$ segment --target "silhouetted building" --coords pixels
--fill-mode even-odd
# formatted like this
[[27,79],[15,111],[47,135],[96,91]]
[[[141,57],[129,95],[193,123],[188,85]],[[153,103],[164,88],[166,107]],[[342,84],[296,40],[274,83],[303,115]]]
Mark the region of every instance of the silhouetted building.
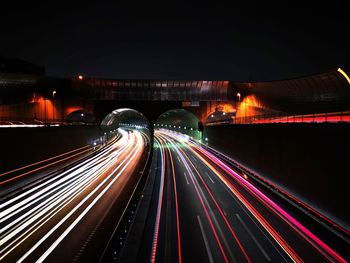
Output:
[[0,57],[0,72],[3,73],[7,73],[26,74],[41,75],[45,75],[45,69],[43,66],[39,66],[29,62],[23,60],[10,58]]

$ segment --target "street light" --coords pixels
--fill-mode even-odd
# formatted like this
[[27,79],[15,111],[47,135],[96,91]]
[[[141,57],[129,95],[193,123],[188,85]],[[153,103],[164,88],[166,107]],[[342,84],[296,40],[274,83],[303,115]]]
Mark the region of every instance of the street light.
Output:
[[52,118],[54,122],[55,119],[55,96],[57,92],[55,90],[52,92],[53,100],[53,117]]
[[240,93],[237,93],[238,101],[240,101],[241,95]]

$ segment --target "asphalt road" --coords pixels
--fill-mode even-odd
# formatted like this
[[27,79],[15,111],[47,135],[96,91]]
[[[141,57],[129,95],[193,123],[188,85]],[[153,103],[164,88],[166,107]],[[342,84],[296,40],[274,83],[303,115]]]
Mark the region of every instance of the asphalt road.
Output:
[[215,156],[197,144],[178,134],[164,130],[155,132],[157,161],[156,176],[148,218],[143,231],[142,240],[138,253],[137,262],[271,262],[345,262],[349,259],[349,254],[341,254],[314,233],[290,212],[253,184],[248,177],[235,171]]
[[43,180],[31,187],[25,187],[7,197],[2,195],[0,206],[0,262],[70,262],[74,261],[87,262],[96,262],[100,256],[121,214],[140,175],[138,171],[144,163],[145,147],[145,140],[139,131],[131,131],[119,130],[121,137],[93,156],[76,165],[52,177],[48,180]]

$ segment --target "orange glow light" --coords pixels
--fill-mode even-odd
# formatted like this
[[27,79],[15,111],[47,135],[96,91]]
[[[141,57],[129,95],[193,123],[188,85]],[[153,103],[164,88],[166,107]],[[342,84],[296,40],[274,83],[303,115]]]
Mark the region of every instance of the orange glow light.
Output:
[[83,80],[83,76],[81,75],[79,75],[78,78],[79,80]]

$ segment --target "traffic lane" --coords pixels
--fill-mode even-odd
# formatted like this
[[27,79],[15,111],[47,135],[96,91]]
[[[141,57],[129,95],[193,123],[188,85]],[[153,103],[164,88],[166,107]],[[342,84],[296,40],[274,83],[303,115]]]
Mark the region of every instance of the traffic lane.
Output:
[[[200,245],[202,241],[200,238],[202,236],[199,228],[194,227],[193,223],[189,224],[189,227],[183,225],[183,220],[187,215],[183,213],[182,204],[187,205],[188,200],[194,199],[192,194],[187,201],[182,195],[184,190],[178,187],[184,183],[179,176],[178,166],[173,152],[168,152],[169,147],[165,144],[167,143],[160,138],[157,138],[161,144],[161,146],[164,151],[164,180],[164,196],[162,204],[162,210],[159,231],[158,244],[155,258],[157,262],[175,262],[179,260],[177,241],[178,238],[176,228],[176,214],[175,201],[172,166],[171,161],[171,157],[174,163],[174,170],[176,178],[176,183],[178,194],[179,216],[180,220],[179,224],[180,228],[181,248],[181,256],[184,261],[187,261],[193,259],[200,260],[204,262],[206,258],[205,252]],[[193,207],[188,208],[188,213],[191,217],[193,215],[194,222],[198,222],[197,216],[200,212],[200,211],[193,213]],[[187,254],[191,256],[186,258],[186,253],[183,252],[187,249],[192,252]],[[183,237],[183,233],[189,233],[189,236]],[[196,237],[193,239],[189,240],[189,237]],[[195,257],[193,257],[193,252],[196,252]],[[169,211],[171,211],[170,215],[169,217]],[[190,244],[187,243],[190,240]],[[203,253],[197,253],[201,251]]]
[[[252,262],[263,261],[289,262],[290,260],[285,254],[285,253],[259,224],[252,216],[249,211],[245,208],[213,172],[203,163],[190,151],[185,149],[186,152],[195,164],[205,183],[210,189],[223,212],[243,246]],[[216,215],[219,211],[215,211]]]
[[128,166],[117,180],[112,186],[93,208],[69,234],[60,244],[47,259],[50,261],[58,257],[65,262],[71,261],[80,262],[97,262],[99,259],[116,225],[119,221],[124,210],[138,180],[141,175],[140,172],[144,166],[144,161],[142,161],[142,157],[148,153],[144,152],[138,156],[132,164]]
[[[261,200],[258,200],[255,195],[251,194],[248,190],[236,181],[230,176],[226,174],[225,176],[232,184],[230,188],[233,186],[234,188],[238,189],[251,204],[260,211],[261,215],[271,224],[278,234],[280,234],[287,244],[286,245],[290,244],[292,248],[291,250],[295,252],[296,256],[300,256],[305,259],[312,260],[316,260],[319,262],[323,261],[327,261],[327,256],[329,260],[329,256],[317,246],[316,247],[312,245],[305,239],[305,235],[299,235],[300,231],[298,230],[288,222],[286,222],[286,219],[271,211],[271,209],[266,207],[266,204],[262,204]],[[212,166],[217,166],[217,163],[211,161]],[[236,199],[237,199],[237,195],[231,195]],[[216,169],[220,169],[218,166]]]
[[102,159],[101,156],[106,155],[111,151],[113,144],[118,144],[119,142],[115,141],[109,145],[105,148],[85,158],[78,162],[73,165],[66,166],[62,168],[58,171],[51,174],[42,174],[32,176],[34,177],[42,177],[34,181],[30,180],[35,178],[23,178],[20,182],[16,182],[12,189],[10,193],[4,191],[2,196],[0,200],[2,204],[8,203],[7,201],[12,199],[12,201],[16,199],[17,203],[21,195],[24,200],[26,193],[28,196],[29,192],[32,195],[49,184],[57,184],[54,182],[61,180],[61,178],[67,177],[67,173],[73,173],[81,167],[90,168],[88,163],[94,163],[91,165],[97,165],[103,161],[99,160]]
[[[245,206],[249,208],[250,211],[253,211],[254,216],[263,226],[273,237],[288,255],[294,260],[300,260],[299,251],[295,252],[293,248],[290,247],[288,242],[280,236],[278,231],[269,223],[271,222],[266,221],[263,215],[251,205],[248,200],[248,206],[247,201],[244,196],[235,190],[235,196],[239,197],[241,203],[244,203]],[[309,242],[305,242],[304,246],[299,248],[306,253],[302,255],[306,258],[316,258],[320,260],[325,260],[325,258],[317,253],[314,252],[320,252],[316,246],[315,250],[314,247],[310,245],[305,248],[305,244]],[[288,239],[293,239],[294,237],[297,241],[296,244],[300,244],[299,240],[303,240],[300,236],[293,233],[293,236],[289,237],[287,234]],[[295,229],[292,230],[288,228],[285,228],[281,231],[286,231],[292,233]],[[272,219],[270,217],[270,220],[278,221],[278,219],[273,217],[269,215]],[[233,187],[231,184],[229,187],[231,191]],[[183,144],[183,140],[182,142],[179,144]],[[223,177],[219,175],[218,177]],[[204,162],[204,160],[200,157]],[[213,169],[215,168],[210,168]]]
[[[66,210],[61,211],[61,213],[52,220],[55,220],[50,222],[54,222],[50,225],[55,225],[60,219],[61,218],[69,211],[71,211],[68,209],[64,209]],[[90,186],[90,188],[85,193],[87,194],[88,192],[93,190],[94,186]],[[44,232],[50,229],[50,227],[44,226],[43,231],[44,229]],[[39,236],[36,238],[40,238],[40,237],[43,233],[37,233],[35,234]],[[77,202],[74,203],[76,203],[81,200],[82,196],[85,196],[81,194],[80,199],[76,199]],[[72,219],[67,220],[67,222],[71,222],[74,218],[73,216]],[[34,238],[35,236],[36,235],[32,235],[30,239]],[[84,206],[82,206],[82,208],[80,210],[84,208]],[[24,250],[20,249],[22,250],[20,251],[26,251]],[[73,206],[69,207],[72,208]],[[85,203],[88,204],[88,203],[89,202]],[[103,179],[99,180],[100,181]],[[97,194],[96,192],[95,194]],[[66,208],[68,208],[67,206]],[[28,240],[29,242],[29,239]]]
[[[99,243],[97,248],[93,247],[93,251],[88,251],[87,246],[96,233],[105,216],[107,216],[108,211],[111,207],[113,201],[116,201],[119,196],[119,191],[120,190],[119,183],[122,183],[121,188],[125,183],[125,179],[129,179],[131,170],[130,171],[131,166],[134,167],[131,163],[123,172],[111,186],[108,190],[98,201],[93,207],[68,234],[51,253],[47,259],[54,259],[63,254],[60,258],[64,258],[67,260],[79,260],[84,258],[84,252],[92,252],[87,254],[96,260],[99,258],[98,250],[102,251],[110,236],[105,237],[104,244]],[[130,146],[130,152],[126,151],[120,158],[122,160],[126,160],[132,150]],[[102,189],[91,198],[91,202],[95,201],[104,189]],[[67,222],[64,227],[65,230],[70,226]],[[112,178],[105,183],[107,184],[112,183]],[[123,176],[124,178],[124,182],[118,180]],[[106,173],[111,173],[114,171],[108,171]],[[79,211],[78,214],[79,216],[82,211]],[[136,163],[139,160],[135,159]],[[82,207],[82,210],[87,208]],[[120,172],[118,169],[116,173]],[[114,192],[113,190],[118,191],[118,192]],[[53,242],[49,242],[50,245]]]
[[234,231],[237,232],[237,236],[241,239],[243,246],[247,248],[247,251],[252,260],[261,260],[263,257],[266,261],[275,260],[282,261],[286,260],[284,252],[266,232],[252,216],[249,212],[221,181],[211,169],[210,169],[193,154],[193,152],[188,149],[184,149],[196,165],[197,168],[207,186],[208,186],[216,198],[224,213],[230,221]]
[[[208,261],[234,261],[238,260],[241,262],[247,260],[241,249],[235,243],[234,237],[227,234],[229,231],[225,222],[222,214],[216,213],[216,208],[213,200],[206,191],[206,189],[199,183],[199,179],[194,175],[194,171],[190,167],[186,159],[178,149],[175,152],[179,165],[176,165],[176,175],[183,179],[179,183],[179,198],[180,218],[184,218],[181,222],[181,227],[186,229],[182,238],[184,241],[183,250],[184,259],[193,260],[191,261],[200,259]],[[197,251],[202,253],[193,253]],[[195,229],[194,224],[197,226]]]
[[[211,220],[212,218],[212,209],[208,207],[207,202],[204,201],[201,193],[199,187],[195,188],[196,181],[188,170],[184,166],[182,161],[180,162],[177,161],[175,165],[175,171],[177,178],[179,194],[178,197],[179,205],[181,236],[183,258],[185,262],[193,262],[197,261],[202,262],[223,262],[223,257],[208,219],[207,214]],[[203,206],[199,199],[202,198]],[[207,208],[207,213],[203,210]]]
[[[159,197],[158,204],[162,203],[158,210],[158,216],[160,215],[159,233],[156,237],[155,235],[151,261],[164,262],[176,262],[174,261],[182,262],[182,253],[181,251],[182,247],[179,210],[178,197],[178,192],[175,171],[173,156],[168,146],[168,144],[164,138],[157,136],[156,139],[160,146],[160,150],[162,159],[162,165],[161,174],[163,182],[160,186],[160,192],[164,195]],[[155,230],[158,228],[158,224],[156,220]]]
[[[96,183],[89,186],[86,191],[79,195],[73,200],[65,206],[62,210],[55,214],[53,216],[50,220],[41,226],[41,231],[35,231],[26,241],[22,243],[20,247],[17,248],[19,255],[13,255],[16,256],[20,256],[25,251],[31,248],[32,245],[36,243],[43,235],[51,230],[52,226],[56,226],[65,215],[74,209],[77,203],[79,202],[89,194],[89,191],[92,191],[99,181],[102,181],[97,179]],[[75,214],[73,214],[71,218],[67,218],[67,222],[72,222],[75,216],[79,211],[79,209]],[[56,233],[51,233],[54,235],[61,232],[64,230],[64,225],[59,228]],[[89,202],[82,205],[80,211],[85,207]],[[43,218],[47,215],[42,215]],[[40,200],[43,202],[46,200]],[[41,218],[37,219],[41,221]]]
[[64,161],[69,161],[75,157],[80,157],[80,155],[92,152],[93,147],[88,145],[83,147],[76,149],[70,151],[59,155],[48,158],[44,160],[11,170],[12,171],[6,171],[0,174],[0,182],[1,190],[3,191],[5,185],[11,184],[15,184],[26,176],[27,178],[31,174],[38,174],[38,172],[44,170],[46,167],[46,172],[52,170],[56,164],[60,164]]
[[[206,242],[208,244],[209,233],[209,229],[207,229],[207,223],[203,209],[198,198],[189,174],[182,162],[176,151],[173,148],[171,151],[173,156],[178,192],[179,213],[181,234],[182,250],[182,255],[184,262],[210,262],[206,247]],[[218,258],[219,254],[215,256]]]
[[[39,179],[44,179],[50,174],[54,171],[59,171],[60,169],[69,165],[74,165],[85,158],[99,151],[103,146],[99,144],[97,145],[88,145],[54,156],[48,158],[37,162],[28,164],[24,166],[20,167],[14,169],[9,171],[5,171],[0,174],[0,185],[1,195],[4,195],[9,192],[12,192],[19,188],[29,184],[30,183],[34,183]],[[113,134],[109,143],[110,144],[118,140],[122,135],[118,132]]]
[[[206,247],[207,260],[212,261],[223,260],[243,262],[246,262],[250,260],[250,256],[242,245],[240,239],[232,228],[231,224],[227,221],[225,213],[220,207],[215,196],[206,185],[204,185],[201,179],[201,175],[197,173],[196,168],[201,165],[199,159],[196,166],[192,166],[191,161],[187,159],[186,155],[183,155],[183,159],[182,163],[186,162],[189,169],[184,174],[183,185],[187,185],[193,189],[197,189],[199,196],[197,193],[197,201],[201,196],[205,209],[202,204],[198,214],[199,218],[196,220],[201,230],[202,234],[197,236],[202,236],[202,242],[196,244],[202,244],[202,247]],[[193,190],[189,197],[185,197],[184,203],[189,203],[185,200],[193,200],[196,194]],[[190,216],[193,210],[193,206],[188,208]],[[191,224],[194,220],[192,219],[188,225],[191,229]],[[179,168],[185,167],[180,163]],[[197,258],[197,256],[193,256],[193,260]],[[186,180],[186,176],[190,178]],[[181,151],[178,152],[182,155]],[[204,165],[203,168],[207,169]]]
[[[154,231],[154,227],[156,223],[157,210],[158,202],[158,198],[159,190],[162,178],[161,177],[162,162],[161,153],[161,148],[157,144],[155,139],[155,145],[153,154],[158,156],[152,158],[152,168],[151,173],[156,173],[153,175],[148,175],[156,177],[153,183],[152,189],[152,193],[146,221],[143,231],[141,244],[138,253],[137,258],[137,262],[149,262],[151,258]],[[138,214],[135,215],[138,216]]]

